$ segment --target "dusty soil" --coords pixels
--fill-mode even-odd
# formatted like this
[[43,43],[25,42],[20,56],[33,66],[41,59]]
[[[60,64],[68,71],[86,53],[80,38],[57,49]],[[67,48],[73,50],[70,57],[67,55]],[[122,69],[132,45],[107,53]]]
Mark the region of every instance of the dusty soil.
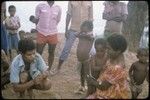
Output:
[[[52,83],[52,87],[50,90],[46,91],[44,91],[34,90],[34,94],[36,99],[38,98],[39,99],[79,99],[83,97],[84,95],[85,94],[79,95],[81,94],[75,94],[74,91],[77,90],[80,84],[79,77],[79,73],[77,69],[78,69],[77,64],[76,49],[78,40],[76,40],[69,56],[67,61],[63,64],[62,69],[60,73],[52,77],[50,77]],[[55,54],[55,58],[52,69],[53,68],[56,67],[58,63],[58,59],[62,49],[63,49],[64,44],[65,40],[64,35],[59,35],[59,42],[56,49]],[[11,99],[15,99],[19,97],[14,93],[10,84],[9,83],[6,87],[6,89],[2,91],[2,95],[4,98]],[[135,53],[130,52],[126,51],[128,52],[125,52],[125,56],[127,68],[128,71],[129,69],[129,68],[133,62],[135,62],[137,59]],[[146,98],[149,94],[149,84],[145,80],[143,87],[144,85],[142,93],[140,94],[138,98]],[[47,46],[46,46],[43,53],[43,57],[47,64],[48,53],[47,55]],[[27,92],[25,98],[29,98]]]

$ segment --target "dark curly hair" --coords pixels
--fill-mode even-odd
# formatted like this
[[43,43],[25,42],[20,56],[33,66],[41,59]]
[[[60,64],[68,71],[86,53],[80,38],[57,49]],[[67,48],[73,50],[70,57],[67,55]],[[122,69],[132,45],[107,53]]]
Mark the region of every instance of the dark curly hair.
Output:
[[33,40],[29,38],[25,38],[25,39],[20,40],[18,44],[18,48],[19,52],[23,53],[24,54],[28,51],[30,51],[36,49],[36,45],[34,41]]
[[121,51],[122,54],[127,48],[127,42],[124,36],[117,34],[113,34],[107,38],[107,41],[110,46],[111,46],[114,51]]
[[95,41],[94,45],[95,49],[97,45],[102,45],[105,49],[107,46],[107,41],[103,38],[97,38]]
[[81,24],[80,28],[85,27],[87,27],[89,30],[90,31],[94,30],[93,29],[93,22],[91,21],[85,21]]
[[146,48],[139,48],[137,51],[137,55],[138,55],[141,56],[139,55],[149,56],[149,50]]
[[13,5],[10,5],[8,9],[10,12],[10,9],[15,9],[17,8]]

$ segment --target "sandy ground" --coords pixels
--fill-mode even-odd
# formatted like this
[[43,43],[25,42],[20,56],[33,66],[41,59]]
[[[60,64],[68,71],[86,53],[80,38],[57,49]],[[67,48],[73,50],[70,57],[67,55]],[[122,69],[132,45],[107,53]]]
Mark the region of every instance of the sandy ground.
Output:
[[[34,90],[34,93],[35,99],[79,99],[83,97],[85,95],[83,94],[75,94],[74,91],[76,91],[78,88],[80,84],[79,77],[79,73],[77,69],[78,69],[77,64],[76,49],[78,40],[76,40],[74,46],[73,46],[70,54],[67,61],[63,64],[62,69],[60,73],[52,77],[50,77],[52,83],[52,87],[50,90],[44,91]],[[56,49],[55,54],[55,59],[52,68],[56,67],[58,63],[58,59],[62,49],[64,45],[64,41],[65,39],[63,35],[59,35],[59,42]],[[11,99],[20,99],[17,97],[19,96],[14,93],[10,84],[9,83],[6,87],[6,89],[2,91],[2,95],[4,98]],[[125,55],[126,62],[127,68],[128,71],[129,69],[129,68],[133,62],[135,62],[137,59],[135,55],[135,53],[130,52],[126,52]],[[143,86],[143,90],[141,94],[140,94],[138,98],[146,98],[149,94],[149,84],[145,81]],[[48,53],[47,55],[47,46],[46,46],[43,53],[43,57],[47,64]],[[26,99],[30,97],[28,95],[27,92],[25,97]]]

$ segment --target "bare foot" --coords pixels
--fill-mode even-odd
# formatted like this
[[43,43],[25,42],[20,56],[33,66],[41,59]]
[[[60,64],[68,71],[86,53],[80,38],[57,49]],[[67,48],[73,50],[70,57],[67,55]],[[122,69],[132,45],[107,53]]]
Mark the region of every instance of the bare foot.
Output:
[[60,69],[56,69],[58,68],[55,69],[51,71],[50,70],[50,75],[53,76],[59,73],[60,71]]
[[30,99],[34,99],[33,89],[32,91],[32,89],[28,89],[27,91]]
[[86,88],[82,86],[81,85],[77,91],[75,91],[75,94],[84,94],[86,92]]

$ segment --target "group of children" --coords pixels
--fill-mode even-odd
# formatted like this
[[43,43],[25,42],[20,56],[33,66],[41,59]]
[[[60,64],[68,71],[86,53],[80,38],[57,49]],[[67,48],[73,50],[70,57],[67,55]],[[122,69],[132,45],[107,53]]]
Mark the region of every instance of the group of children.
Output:
[[[119,45],[115,48],[115,45],[118,45],[117,44],[117,42],[121,44],[121,40],[118,39],[116,43],[116,44],[113,41],[103,38],[99,38],[94,41],[93,33],[93,27],[92,22],[88,21],[85,21],[81,26],[81,31],[77,36],[79,39],[79,41],[77,49],[77,57],[81,67],[80,75],[81,87],[78,92],[79,93],[85,92],[85,81],[86,79],[87,83],[88,88],[86,96],[88,96],[96,92],[96,88],[94,85],[90,85],[87,79],[87,75],[88,75],[94,78],[93,79],[97,80],[104,71],[105,71],[106,67],[106,63],[108,60],[110,56],[112,56],[116,55],[116,53],[110,52],[109,47],[107,47],[109,41],[113,42],[112,44],[111,42],[111,46],[114,47],[116,50],[121,47],[119,47]],[[147,79],[148,82],[149,80],[149,65],[148,61],[149,59],[148,57],[149,53],[148,48],[139,48],[137,52],[137,57],[139,60],[132,64],[132,65],[129,70],[130,84],[131,91],[132,95],[132,98],[137,98],[137,97],[142,91],[142,85],[145,79]],[[96,54],[94,55],[89,55],[90,49],[91,51],[92,46],[93,42],[96,50]],[[121,63],[125,68],[125,62],[124,57],[121,58],[121,60],[117,62],[118,64]],[[120,52],[117,57],[112,58],[115,60],[118,56],[123,54],[123,52]],[[113,34],[112,37],[116,35],[117,38],[117,34]],[[123,38],[121,39],[125,39],[124,37],[120,35]],[[123,46],[122,46],[122,50],[123,48]]]
[[[101,76],[101,73],[105,72],[106,66],[106,64],[110,56],[113,56],[117,54],[112,51],[109,50],[112,48],[114,48],[117,50],[119,48],[121,48],[119,44],[118,47],[115,48],[115,47],[116,44],[111,43],[111,48],[109,47],[108,46],[108,42],[112,41],[110,40],[112,39],[99,38],[95,40],[94,41],[93,30],[93,22],[91,21],[84,21],[81,26],[80,29],[80,33],[77,34],[78,39],[79,37],[79,42],[77,48],[77,56],[78,60],[81,64],[81,70],[80,75],[81,87],[78,92],[84,92],[85,90],[85,82],[87,82],[88,89],[87,92],[86,96],[88,96],[96,92],[96,89],[97,87],[93,85],[91,85],[88,79],[89,76],[96,80]],[[149,81],[149,76],[148,69],[149,71],[148,57],[149,53],[148,49],[140,48],[137,53],[137,57],[139,60],[132,64],[132,65],[129,70],[130,84],[131,86],[132,98],[137,98],[137,96],[141,93],[142,89],[142,87],[141,87],[145,79],[147,78],[147,81]],[[16,10],[15,6],[9,6],[9,11],[10,15],[7,19],[6,17],[6,27],[8,31],[8,34],[10,46],[12,48],[15,48],[17,51],[18,53],[18,39],[17,32],[20,27],[20,21],[18,17],[16,16],[15,15]],[[21,41],[24,41],[24,38],[26,38],[25,32],[24,31],[20,31],[19,33]],[[96,51],[96,54],[94,55],[89,55],[90,51],[92,47],[93,43]],[[122,52],[116,53],[118,54],[116,57],[123,54],[124,51]],[[116,63],[120,63],[123,64],[125,63],[123,59],[122,61]],[[36,33],[36,30],[32,30],[33,33]],[[124,37],[120,35],[119,36],[123,37],[119,39],[124,39]],[[31,17],[30,20],[31,20],[35,19]],[[10,50],[10,56],[11,54],[11,49]],[[119,40],[118,38],[118,42],[122,40]],[[2,53],[3,55],[3,51],[1,51]],[[114,60],[117,58],[113,58]],[[8,62],[6,61],[5,61],[3,62]],[[115,37],[116,33],[114,36]],[[22,49],[24,48],[23,46]]]

